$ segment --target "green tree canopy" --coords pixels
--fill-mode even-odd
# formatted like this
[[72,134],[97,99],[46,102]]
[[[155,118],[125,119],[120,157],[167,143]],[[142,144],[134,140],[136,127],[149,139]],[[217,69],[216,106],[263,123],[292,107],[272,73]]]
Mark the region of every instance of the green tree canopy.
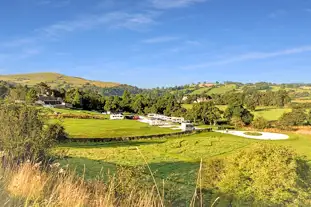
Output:
[[249,111],[242,106],[244,105],[238,104],[232,104],[234,105],[229,105],[229,107],[225,110],[224,117],[230,120],[234,117],[242,118],[241,119],[245,125],[249,125],[253,121],[254,115]]

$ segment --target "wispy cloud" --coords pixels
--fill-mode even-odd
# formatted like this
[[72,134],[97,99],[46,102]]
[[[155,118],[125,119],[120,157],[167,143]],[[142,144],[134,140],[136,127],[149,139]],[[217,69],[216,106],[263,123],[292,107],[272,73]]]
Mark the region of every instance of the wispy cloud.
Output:
[[35,56],[41,53],[42,51],[41,49],[37,48],[28,48],[30,49],[26,49],[21,52],[17,57],[17,59],[25,59],[30,57]]
[[268,13],[268,18],[272,18],[271,19],[286,15],[287,13],[287,11],[282,9],[278,9],[280,10],[277,10],[273,12],[272,11],[269,15]]
[[157,13],[148,12],[150,13],[138,13],[116,12],[111,13],[96,15],[85,16],[85,17],[70,21],[65,21],[54,24],[38,30],[38,31],[47,36],[52,36],[56,37],[62,34],[82,30],[88,30],[97,27],[101,26],[105,26],[109,29],[114,28],[126,28],[132,30],[136,30],[142,27],[147,26],[151,24],[155,24],[156,22],[154,19]]
[[36,5],[44,6],[46,5],[56,7],[63,7],[69,5],[71,2],[71,0],[40,0],[36,2],[38,4]]
[[113,12],[109,13],[94,15],[88,15],[75,19],[67,21],[58,22],[54,24],[41,28],[36,29],[32,36],[19,38],[4,42],[0,44],[0,48],[8,48],[19,47],[44,41],[54,40],[66,34],[80,31],[89,30],[99,27],[104,27],[107,29],[121,29],[138,30],[142,30],[153,24],[157,23],[155,19],[161,13],[159,12],[129,13],[127,12]]
[[198,41],[192,40],[188,40],[184,42],[186,43],[185,44],[194,46],[198,46],[202,45],[202,43]]
[[180,37],[172,36],[159,36],[161,37],[156,37],[148,39],[143,40],[142,42],[148,44],[164,43],[167,42],[175,41],[179,39],[180,39]]
[[183,69],[195,69],[208,68],[213,66],[226,65],[231,63],[248,61],[252,60],[256,60],[272,58],[282,56],[290,55],[308,52],[311,52],[311,45],[307,45],[307,46],[300,47],[288,49],[272,52],[253,52],[229,58],[216,61],[194,65],[190,65],[182,68]]
[[205,0],[150,0],[153,6],[154,7],[158,9],[167,9],[176,8],[185,7],[195,3],[201,3],[207,1]]
[[5,47],[3,48],[8,48],[19,47],[23,45],[34,43],[36,41],[36,37],[29,37],[27,38],[20,38],[9,41],[8,41],[1,43],[0,44],[0,48]]
[[311,8],[307,8],[306,10],[305,8],[305,11],[311,13]]

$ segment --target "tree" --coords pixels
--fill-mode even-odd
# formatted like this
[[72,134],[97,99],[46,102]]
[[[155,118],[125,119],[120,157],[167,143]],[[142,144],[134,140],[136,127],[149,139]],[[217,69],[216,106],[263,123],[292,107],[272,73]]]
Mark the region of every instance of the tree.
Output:
[[303,125],[307,122],[308,118],[308,117],[304,110],[302,109],[293,109],[293,111],[288,113],[284,113],[280,118],[278,122],[278,127],[284,129],[285,129],[292,126],[299,126]]
[[[279,206],[280,204],[283,206],[310,206],[310,196],[309,192],[311,185],[310,179],[311,179],[310,167],[307,159],[295,153],[292,149],[282,146],[267,144],[258,144],[250,148],[232,156],[219,161],[219,159],[204,166],[210,169],[203,169],[203,183],[207,188],[212,187],[224,196],[231,200],[231,203],[241,203],[237,206]],[[210,178],[213,178],[212,182]]]
[[193,108],[189,111],[189,115],[190,119],[196,122],[197,121],[199,121],[205,124],[211,124],[209,125],[215,124],[217,123],[217,119],[218,121],[221,117],[222,112],[219,108],[215,106],[213,102],[209,101],[210,102],[206,102],[195,104],[194,104]]
[[143,114],[144,112],[144,99],[143,101],[144,97],[141,95],[137,95],[134,99],[132,103],[131,107],[134,112],[138,114]]
[[32,87],[30,90],[29,89],[26,95],[26,102],[29,103],[36,103],[34,102],[38,99],[36,89],[35,91]]
[[122,101],[120,103],[120,107],[124,110],[122,111],[130,112],[131,110],[131,95],[128,90],[125,90],[122,96]]
[[251,111],[249,111],[243,107],[244,106],[239,104],[235,104],[233,105],[229,105],[229,107],[225,110],[224,117],[228,119],[230,122],[233,117],[237,117],[241,119],[245,125],[249,125],[253,121],[254,115],[249,112]]
[[36,85],[35,84],[35,88],[40,95],[52,95],[52,91],[50,87],[50,85],[49,87],[46,83],[42,82],[40,83]]
[[82,98],[78,89],[76,89],[75,92],[72,102],[73,106],[77,108],[80,107],[81,107],[81,102]]
[[28,87],[24,87],[20,85],[15,88],[11,89],[10,90],[9,95],[7,97],[8,100],[11,101],[15,101],[19,100],[24,101],[26,100],[27,88]]
[[252,126],[257,129],[265,129],[270,127],[270,125],[268,121],[262,117],[261,116],[259,117],[253,120],[255,121],[252,122]]

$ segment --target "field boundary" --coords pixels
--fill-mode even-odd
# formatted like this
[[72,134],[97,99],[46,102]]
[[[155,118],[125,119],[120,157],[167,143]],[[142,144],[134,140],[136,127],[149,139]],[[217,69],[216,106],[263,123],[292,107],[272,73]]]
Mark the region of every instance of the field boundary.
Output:
[[202,129],[193,131],[181,132],[168,133],[164,134],[149,135],[137,136],[124,137],[106,138],[67,138],[68,142],[120,142],[137,140],[148,139],[156,139],[174,137],[178,137],[184,135],[190,135],[205,132],[210,132],[214,130],[211,128],[205,128],[207,129]]

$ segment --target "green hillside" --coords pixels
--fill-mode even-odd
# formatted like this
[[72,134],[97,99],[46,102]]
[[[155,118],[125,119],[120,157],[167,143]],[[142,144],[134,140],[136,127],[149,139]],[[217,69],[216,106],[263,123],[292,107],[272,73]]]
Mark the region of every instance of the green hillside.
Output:
[[83,78],[68,76],[56,73],[29,73],[31,74],[27,74],[5,75],[0,75],[0,80],[12,82],[17,83],[24,85],[31,85],[29,86],[35,85],[41,82],[44,82],[53,87],[59,86],[63,86],[67,85],[76,87],[80,87],[87,84],[92,85],[103,88],[118,86],[121,84],[117,83],[109,82],[94,81],[83,79]]

